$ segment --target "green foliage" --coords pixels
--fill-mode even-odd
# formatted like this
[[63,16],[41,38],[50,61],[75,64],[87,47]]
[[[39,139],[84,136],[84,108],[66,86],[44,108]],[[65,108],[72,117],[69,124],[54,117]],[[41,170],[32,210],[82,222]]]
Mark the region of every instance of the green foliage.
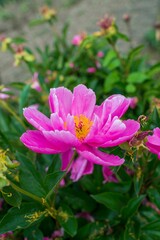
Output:
[[[19,36],[12,39],[4,38],[8,43],[0,42],[2,49],[8,50],[16,59],[15,65],[25,64],[32,79],[28,81],[7,83],[5,87],[9,88],[6,92],[8,98],[0,99],[0,155],[0,172],[1,194],[0,199],[4,199],[5,203],[0,212],[0,234],[13,230],[13,239],[41,240],[45,237],[53,238],[53,234],[59,231],[60,239],[117,240],[155,240],[160,238],[160,180],[159,176],[160,168],[160,162],[157,157],[149,152],[146,146],[147,136],[151,134],[153,129],[160,126],[160,101],[159,97],[160,89],[160,63],[151,64],[147,62],[142,54],[142,45],[130,49],[125,54],[118,49],[118,40],[129,41],[128,37],[118,31],[117,25],[114,33],[107,33],[101,32],[88,35],[82,34],[82,42],[78,45],[74,45],[68,42],[68,33],[69,27],[67,23],[63,28],[61,34],[53,34],[53,44],[48,43],[42,48],[37,47],[32,50],[27,47],[27,41]],[[48,96],[51,88],[62,86],[72,89],[79,84],[84,84],[96,92],[97,104],[101,104],[104,99],[114,94],[122,94],[129,98],[137,97],[131,108],[126,113],[125,118],[139,119],[141,128],[135,136],[119,146],[103,149],[104,152],[117,155],[125,159],[125,163],[120,167],[111,167],[111,175],[105,179],[102,166],[94,166],[93,174],[84,176],[77,182],[72,181],[70,177],[70,164],[65,171],[61,171],[61,155],[47,155],[34,153],[23,146],[19,138],[28,129],[28,125],[23,116],[23,108],[29,106],[36,107],[49,117]],[[30,24],[33,28],[37,25],[46,23],[52,26],[57,18],[46,19],[43,15],[38,19],[32,20]],[[12,164],[8,167],[2,152]],[[0,94],[5,92],[4,86],[0,86]],[[111,107],[108,103],[106,111]],[[34,119],[29,119],[32,124]],[[72,0],[68,4],[76,2]],[[21,44],[25,44],[24,48]]]

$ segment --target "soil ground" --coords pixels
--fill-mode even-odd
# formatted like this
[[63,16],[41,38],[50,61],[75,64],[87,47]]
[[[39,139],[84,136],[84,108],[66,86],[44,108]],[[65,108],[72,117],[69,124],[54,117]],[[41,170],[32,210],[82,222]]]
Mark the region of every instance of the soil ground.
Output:
[[[144,42],[145,35],[152,29],[155,22],[160,19],[160,0],[92,0],[21,0],[13,1],[0,8],[0,32],[12,37],[21,36],[26,38],[29,46],[33,49],[36,45],[42,47],[47,43],[52,43],[52,35],[50,27],[46,25],[42,25],[37,27],[29,27],[28,22],[33,19],[37,18],[39,15],[39,8],[48,2],[52,6],[57,9],[58,15],[58,22],[56,25],[56,30],[60,33],[64,23],[69,22],[70,25],[68,39],[69,42],[74,35],[83,31],[90,33],[98,30],[97,22],[106,14],[116,17],[116,22],[121,32],[128,34],[126,25],[121,17],[126,13],[131,16],[131,33],[133,46]],[[16,68],[13,65],[13,56],[9,53],[0,53],[0,81],[3,83],[14,81],[24,81],[31,77],[24,66]],[[125,51],[128,46],[126,45],[120,44],[121,51]]]

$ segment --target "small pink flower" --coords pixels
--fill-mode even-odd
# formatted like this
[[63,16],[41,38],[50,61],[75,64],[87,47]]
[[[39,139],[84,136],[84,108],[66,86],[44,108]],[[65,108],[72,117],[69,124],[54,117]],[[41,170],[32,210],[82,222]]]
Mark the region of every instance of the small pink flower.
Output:
[[58,237],[63,237],[64,235],[64,229],[62,228],[58,230],[55,230],[52,235],[52,239],[56,239]]
[[80,33],[82,34],[76,35],[74,36],[71,42],[73,44],[71,45],[79,46],[85,38],[86,36],[86,34],[84,33]]
[[87,72],[90,73],[95,73],[96,72],[96,68],[92,67],[91,67],[87,69]]
[[38,74],[36,71],[33,76],[32,81],[31,88],[35,89],[36,91],[41,92],[42,90],[38,80]]
[[70,64],[69,62],[69,67],[72,68],[76,67],[75,66],[75,65],[72,61]]
[[76,216],[78,218],[83,218],[90,222],[94,222],[96,220],[92,217],[94,216],[89,215],[91,214],[87,212],[79,212],[81,213],[77,213]]
[[160,160],[160,128],[156,127],[158,128],[156,128],[153,130],[153,134],[152,136],[148,136],[147,138],[147,142],[146,145],[150,151],[151,152],[157,155]]
[[73,93],[65,87],[54,88],[50,90],[49,102],[51,113],[50,118],[49,118],[34,108],[29,107],[24,109],[24,116],[30,124],[34,126],[37,130],[28,130],[20,138],[24,145],[35,152],[49,154],[55,154],[62,153],[62,170],[66,169],[73,153],[75,149],[80,156],[92,163],[107,166],[118,166],[124,163],[124,159],[101,151],[97,148],[103,148],[117,146],[131,139],[141,126],[137,121],[128,119],[129,120],[122,120],[120,119],[128,109],[131,101],[121,95],[113,95],[106,99],[100,106],[96,105],[96,98],[95,94],[92,90],[81,84],[74,88]]
[[100,50],[97,54],[97,57],[102,58],[104,55],[105,54],[101,51]]
[[11,97],[7,92],[11,91],[10,90],[9,88],[3,88],[0,93],[0,99],[4,99],[2,100],[10,98]]
[[128,98],[130,99],[130,108],[134,109],[136,106],[138,102],[138,98],[136,97],[132,97]]

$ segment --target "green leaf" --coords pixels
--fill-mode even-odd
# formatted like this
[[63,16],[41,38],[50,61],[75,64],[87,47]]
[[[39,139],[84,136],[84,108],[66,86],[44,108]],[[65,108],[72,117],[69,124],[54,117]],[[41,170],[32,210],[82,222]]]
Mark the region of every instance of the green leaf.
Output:
[[126,221],[134,215],[137,211],[141,203],[145,196],[146,195],[140,195],[142,196],[131,198],[133,199],[130,199],[126,206],[122,209],[121,214],[122,214],[122,218],[125,222]]
[[129,75],[127,79],[127,82],[131,84],[138,83],[136,84],[140,84],[143,83],[146,79],[147,81],[148,77],[145,73],[141,72],[134,72],[130,74]]
[[160,73],[160,63],[158,63],[149,68],[149,71],[147,73],[149,77],[153,77],[155,74]]
[[112,60],[116,58],[117,55],[116,54],[114,50],[109,50],[106,55],[106,56],[103,61],[103,65],[104,67],[108,67],[109,63],[111,63]]
[[22,199],[22,198],[21,194],[14,190],[11,186],[6,186],[8,187],[4,187],[3,190],[2,194],[5,201],[10,205],[14,207],[20,207]]
[[44,182],[45,186],[47,189],[49,191],[53,189],[54,189],[55,185],[56,186],[60,179],[62,179],[65,174],[65,172],[59,171],[57,172],[55,172],[47,175]]
[[23,109],[26,105],[28,98],[30,89],[30,85],[25,85],[21,92],[19,100],[19,114],[22,115]]
[[134,93],[136,91],[136,87],[132,84],[127,84],[126,88],[125,89],[127,93]]
[[105,193],[101,193],[96,195],[91,195],[98,203],[102,203],[103,204],[108,208],[112,209],[114,211],[119,212],[124,205],[126,201],[125,196],[123,194],[114,192],[103,192]]
[[127,61],[130,61],[134,59],[135,57],[136,56],[141,52],[144,47],[145,46],[141,45],[137,47],[133,49],[132,48],[130,52],[129,52]]
[[112,71],[120,66],[121,64],[120,60],[116,58],[117,59],[115,59],[109,63],[110,64],[106,67],[111,71]]
[[158,240],[160,237],[160,220],[156,220],[158,221],[154,221],[143,226],[142,229],[145,233],[151,237],[159,237]]
[[160,207],[160,193],[157,189],[153,188],[149,188],[147,191],[147,193],[152,203],[153,202],[159,209]]
[[107,93],[111,91],[115,84],[115,83],[119,82],[120,78],[118,72],[116,71],[112,72],[107,76],[107,77],[104,82],[104,91]]
[[20,163],[19,170],[19,178],[20,186],[25,190],[37,196],[41,197],[45,197],[46,195],[46,190],[43,183],[43,180],[40,174],[31,161],[22,154],[18,153],[17,154],[17,159]]
[[36,212],[41,210],[40,206],[34,203],[23,203],[20,208],[14,207],[10,209],[0,222],[0,234],[1,234],[5,233],[9,231],[13,231],[17,229],[20,229],[25,228],[32,224],[34,222],[29,221],[29,216],[30,216]]
[[25,238],[29,239],[30,240],[43,240],[44,238],[43,237],[43,233],[37,228],[34,227],[36,226],[32,226],[24,230],[24,234]]
[[72,214],[72,210],[67,206],[63,204],[61,204],[61,206],[58,211],[58,215],[57,218],[59,223],[69,235],[73,237],[74,236],[76,235],[77,231],[77,221],[73,213]]

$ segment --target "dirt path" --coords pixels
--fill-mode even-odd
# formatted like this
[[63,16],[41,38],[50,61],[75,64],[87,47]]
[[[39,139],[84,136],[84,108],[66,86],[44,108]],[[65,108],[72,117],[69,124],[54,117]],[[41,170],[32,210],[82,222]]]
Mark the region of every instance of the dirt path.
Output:
[[[67,20],[70,24],[69,33],[69,42],[73,35],[83,31],[90,33],[98,29],[97,24],[98,20],[103,17],[105,13],[115,16],[118,27],[122,32],[126,33],[126,25],[122,19],[123,13],[128,13],[131,17],[132,38],[134,45],[142,42],[145,35],[152,27],[155,22],[160,19],[160,1],[158,0],[108,0],[54,0],[54,6],[58,12],[58,18],[57,31],[59,31]],[[37,17],[39,7],[44,4],[44,0],[35,0],[33,1],[30,0],[26,1],[20,1],[18,5],[12,3],[6,6],[3,10],[9,18],[0,16],[0,33],[5,31],[6,35],[14,37],[18,35],[23,36],[28,39],[29,44],[33,49],[35,45],[42,46],[51,41],[51,35],[50,28],[46,25],[34,28],[28,27],[28,21]],[[17,68],[13,67],[13,58],[7,53],[0,53],[0,81],[4,83],[12,81],[22,81],[31,77],[24,67]],[[121,45],[122,51],[124,50],[126,46]],[[2,14],[2,9],[0,9],[0,10]]]

